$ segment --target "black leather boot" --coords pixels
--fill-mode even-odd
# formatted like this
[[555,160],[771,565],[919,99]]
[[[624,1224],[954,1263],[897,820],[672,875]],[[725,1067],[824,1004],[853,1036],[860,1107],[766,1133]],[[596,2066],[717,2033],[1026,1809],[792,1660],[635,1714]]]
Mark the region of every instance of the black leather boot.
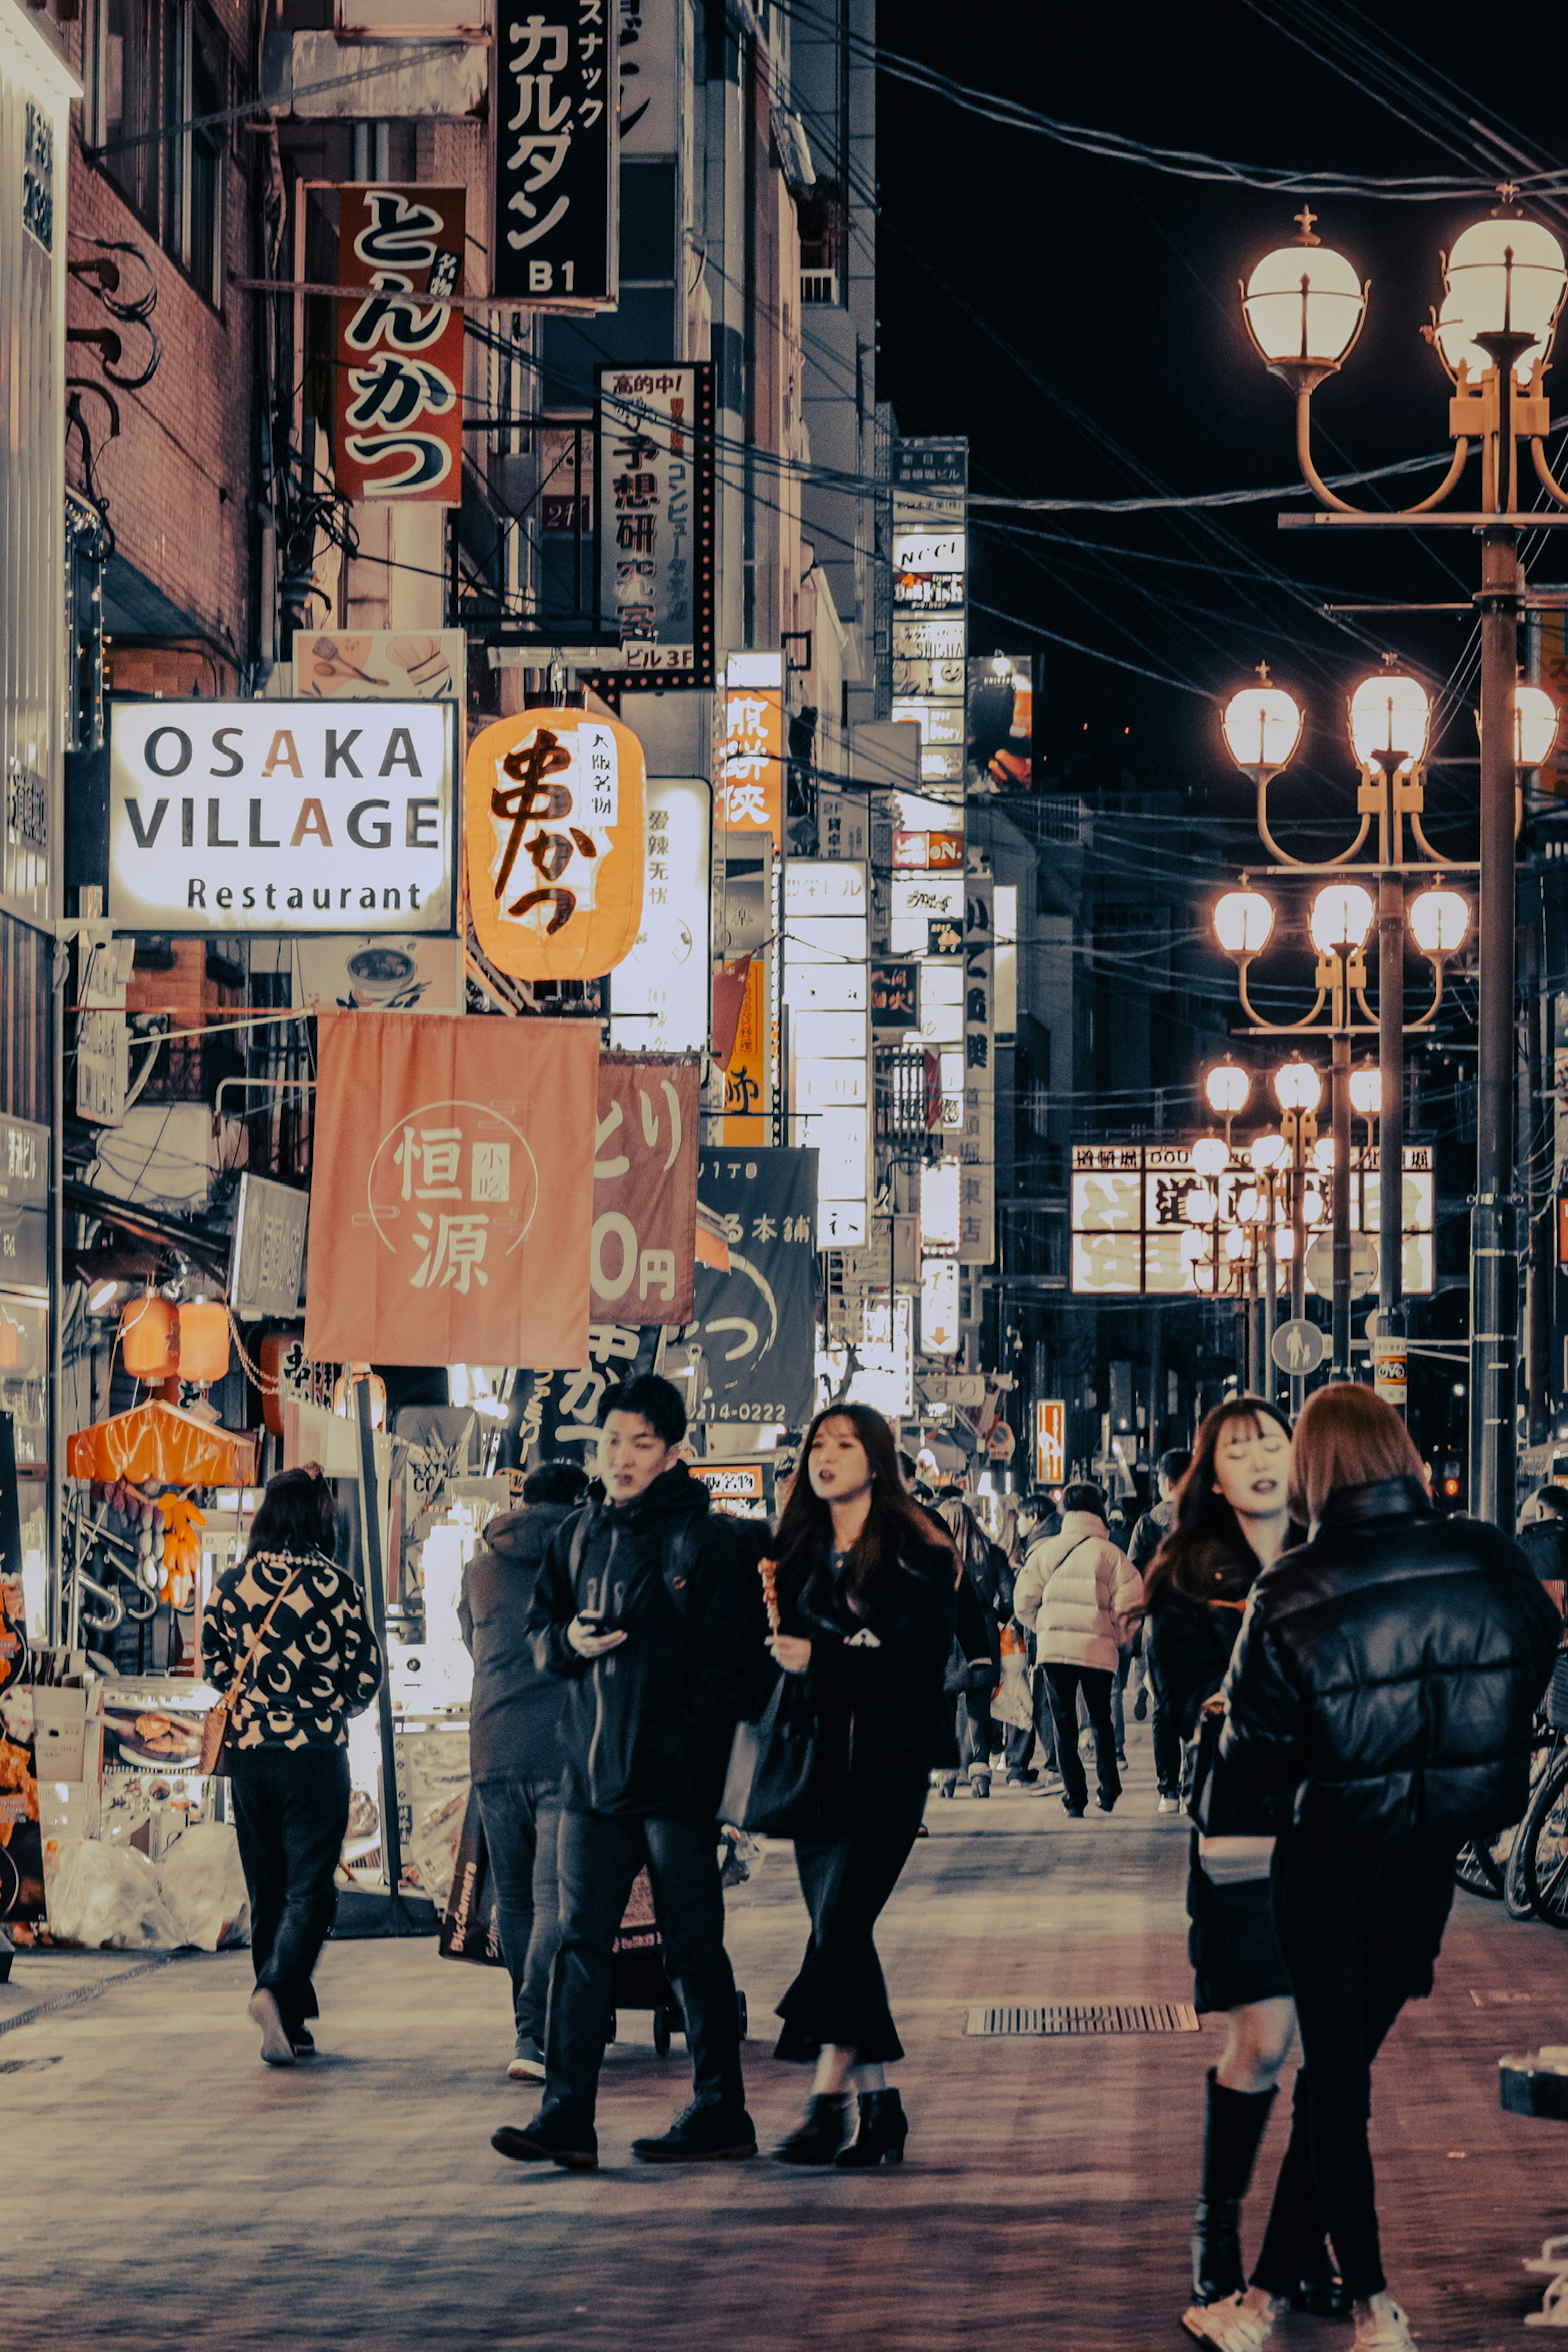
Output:
[[872,2168],[885,2160],[890,2164],[902,2163],[909,2126],[896,2088],[860,2094],[858,2102],[858,2117],[856,2137],[834,2159],[838,2168]]
[[1212,2069],[1208,2076],[1202,2197],[1196,2210],[1192,2246],[1194,2296],[1198,2305],[1215,2304],[1244,2290],[1247,2284],[1239,2238],[1240,2205],[1249,2186],[1255,2157],[1278,2091],[1243,2095],[1219,2084]]
[[846,2094],[811,2095],[803,2122],[773,2150],[776,2157],[784,2162],[802,2166],[826,2165],[833,2162],[846,2139],[848,2121],[848,2099]]

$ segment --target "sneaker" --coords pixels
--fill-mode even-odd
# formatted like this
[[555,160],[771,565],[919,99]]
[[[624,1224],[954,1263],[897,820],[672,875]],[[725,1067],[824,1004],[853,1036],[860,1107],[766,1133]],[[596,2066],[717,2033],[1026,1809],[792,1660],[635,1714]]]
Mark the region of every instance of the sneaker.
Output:
[[1097,1792],[1095,1801],[1097,1809],[1108,1815],[1114,1811],[1118,1799],[1113,1796],[1109,1797],[1102,1792]]
[[1352,2352],[1415,2352],[1415,2344],[1404,2312],[1384,2291],[1371,2299],[1366,2308],[1356,2310]]
[[507,2068],[508,2078],[515,2081],[542,2081],[547,2078],[542,2045],[534,2039],[520,2035],[517,2039],[514,2053]]
[[584,2172],[598,2168],[596,2136],[593,2126],[574,2120],[561,2110],[545,2110],[524,2127],[504,2126],[491,2135],[492,2148],[516,2161],[551,2161],[569,2171]]
[[1085,1817],[1085,1808],[1075,1804],[1063,1800],[1063,1811],[1068,1819],[1080,1820]]
[[686,2107],[664,2135],[637,2138],[632,2142],[632,2153],[645,2162],[670,2162],[741,2159],[754,2157],[758,2152],[754,2126],[745,2109],[728,2110],[712,2102],[697,2101]]
[[987,1772],[972,1772],[969,1778],[969,1788],[972,1798],[977,1800],[989,1800],[991,1793],[991,1775]]
[[1146,1719],[1149,1712],[1149,1694],[1145,1688],[1140,1688],[1135,1698],[1133,1707],[1133,1717],[1135,1721],[1142,1722]]
[[306,2026],[300,2024],[289,2028],[293,2049],[297,2059],[310,2059],[317,2055],[317,2046],[314,2038]]
[[1157,1811],[1161,1814],[1174,1813],[1178,1809],[1178,1800],[1172,1795],[1162,1794],[1159,1800]]
[[1212,2305],[1193,2306],[1184,2313],[1182,2324],[1188,2334],[1198,2342],[1218,2347],[1218,2352],[1260,2352],[1271,2336],[1276,2319],[1273,2308],[1255,2308],[1248,2305],[1240,2293]]

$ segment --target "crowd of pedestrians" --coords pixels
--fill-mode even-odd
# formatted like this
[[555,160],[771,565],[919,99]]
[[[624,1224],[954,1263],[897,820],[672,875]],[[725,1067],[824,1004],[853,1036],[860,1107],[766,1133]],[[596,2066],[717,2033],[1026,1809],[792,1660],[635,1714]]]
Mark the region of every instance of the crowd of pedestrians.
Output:
[[[503,2156],[592,2171],[617,1932],[639,1872],[650,1882],[664,1969],[689,2042],[693,2098],[665,2132],[632,2143],[648,2163],[743,2159],[758,2153],[742,2077],[741,2012],[725,1943],[719,1839],[742,1736],[753,1756],[793,1687],[805,1696],[770,1769],[792,1774],[788,1826],[810,1928],[798,1972],[779,2000],[776,2056],[815,2068],[803,2119],[773,2151],[785,2163],[857,2168],[902,2161],[910,2123],[884,2070],[903,2054],[874,1937],[936,1792],[988,1797],[994,1769],[1085,1817],[1089,1738],[1101,1813],[1121,1801],[1126,1699],[1151,1725],[1161,1809],[1192,1815],[1186,1901],[1196,2008],[1225,2018],[1225,2043],[1206,2079],[1187,2335],[1223,2352],[1260,2352],[1283,2312],[1353,2317],[1356,2352],[1408,2352],[1413,2340],[1383,2273],[1368,2133],[1373,2059],[1404,2003],[1430,1991],[1461,1844],[1519,1818],[1526,1798],[1534,1714],[1561,1640],[1568,1515],[1543,1509],[1531,1555],[1489,1525],[1438,1515],[1404,1422],[1366,1386],[1332,1385],[1312,1395],[1294,1429],[1262,1398],[1234,1397],[1206,1416],[1192,1450],[1161,1457],[1156,1499],[1131,1530],[1095,1486],[1074,1482],[987,1537],[960,1492],[926,1491],[879,1413],[840,1404],[812,1423],[773,1528],[720,1513],[687,1463],[685,1409],[669,1383],[645,1375],[606,1399],[596,1486],[565,1463],[531,1473],[519,1510],[493,1520],[465,1576],[459,1620],[474,1662],[470,1749],[512,1996],[511,2076],[542,2084],[538,2114],[492,2135]],[[382,1664],[356,1583],[333,1567],[331,1490],[317,1471],[289,1471],[269,1486],[245,1560],[219,1580],[203,1633],[207,1675],[229,1697],[235,1813],[252,1907],[256,2019],[268,2064],[310,2055],[313,1969],[331,1921],[333,1873],[348,1811],[344,1723],[374,1696]],[[1284,2072],[1295,2057],[1289,2130],[1257,2260],[1243,2254],[1242,2210]]]

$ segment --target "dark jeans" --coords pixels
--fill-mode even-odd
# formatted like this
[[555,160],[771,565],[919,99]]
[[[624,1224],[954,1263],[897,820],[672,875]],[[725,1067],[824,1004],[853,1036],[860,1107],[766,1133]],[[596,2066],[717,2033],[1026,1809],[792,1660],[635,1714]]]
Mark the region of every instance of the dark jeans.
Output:
[[1152,1743],[1159,1791],[1162,1796],[1179,1797],[1181,1793],[1183,1746],[1178,1721],[1172,1707],[1162,1706],[1151,1681]]
[[1116,1759],[1117,1742],[1113,1722],[1111,1696],[1114,1675],[1111,1671],[1051,1662],[1043,1666],[1054,1729],[1057,1769],[1062,1776],[1064,1802],[1081,1809],[1087,1801],[1087,1780],[1079,1748],[1077,1699],[1081,1690],[1094,1736],[1098,1788],[1108,1802],[1114,1802],[1122,1790]]
[[[1277,1845],[1272,1874],[1275,1923],[1293,1982],[1304,2063],[1284,2167],[1301,2178],[1308,2167],[1347,2290],[1359,2300],[1384,2288],[1368,2130],[1373,2059],[1406,2000],[1427,1996],[1453,1896],[1452,1854],[1393,1847],[1373,1854],[1317,1852],[1283,1837]],[[1281,2294],[1280,2279],[1301,2275],[1276,2263],[1279,2250],[1267,2243],[1254,2282]]]
[[561,1815],[558,1850],[562,1934],[551,1979],[544,2108],[591,2125],[614,1998],[612,1950],[632,1885],[645,1862],[648,1869],[665,1969],[684,2017],[696,2098],[738,2112],[744,2103],[736,1990],[725,1946],[716,1822],[616,1816],[567,1810]]
[[551,1971],[559,1938],[557,1852],[561,1806],[559,1782],[518,1778],[483,1781],[477,1789],[497,1902],[502,1952],[511,1981],[515,2031],[519,2040],[544,2045]]
[[973,1763],[989,1769],[992,1748],[993,1720],[991,1713],[991,1690],[989,1686],[983,1690],[957,1694],[955,1707],[960,1770],[967,1772]]
[[257,1986],[273,1991],[286,2029],[293,2030],[319,2013],[310,1977],[336,1911],[334,1880],[349,1819],[351,1790],[346,1749],[341,1747],[266,1748],[236,1750],[230,1767],[230,1800],[249,1899],[251,1948]]

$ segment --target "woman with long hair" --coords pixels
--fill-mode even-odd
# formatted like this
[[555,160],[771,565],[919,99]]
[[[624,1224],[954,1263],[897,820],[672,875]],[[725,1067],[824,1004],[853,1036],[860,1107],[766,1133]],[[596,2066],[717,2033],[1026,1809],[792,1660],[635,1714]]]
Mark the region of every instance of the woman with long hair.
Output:
[[[818,1726],[814,1826],[795,1842],[797,1869],[812,1927],[804,1961],[777,2010],[784,2024],[774,2055],[817,2065],[805,2121],[776,2151],[784,2162],[858,2168],[901,2161],[909,2129],[897,2090],[886,2087],[884,2066],[902,2057],[873,1932],[918,1836],[931,1764],[943,1760],[952,1739],[951,1708],[942,1687],[957,1617],[958,1556],[943,1532],[903,1488],[893,1436],[882,1415],[863,1405],[838,1405],[818,1415],[809,1429],[775,1544],[780,1631],[769,1646],[785,1673],[808,1675]],[[849,2087],[858,2092],[858,2130],[847,2145]]]
[[311,1977],[335,1909],[335,1876],[351,1810],[345,1723],[368,1706],[381,1685],[383,1661],[358,1583],[333,1566],[335,1507],[332,1488],[314,1465],[283,1472],[269,1482],[251,1529],[246,1557],[216,1578],[203,1622],[202,1645],[205,1676],[220,1695],[232,1693],[227,1767],[237,1834],[248,1893],[255,1990],[248,2004],[266,2064],[283,2067],[315,2053],[308,2021],[319,2013]]
[[[1193,1459],[1173,1496],[1173,1519],[1148,1570],[1143,1649],[1159,1714],[1184,1745],[1194,1739],[1205,1712],[1215,1711],[1249,1594],[1258,1577],[1299,1535],[1289,1510],[1289,1427],[1274,1405],[1243,1395],[1213,1409],[1200,1427]],[[1247,2286],[1239,2237],[1240,2206],[1297,2029],[1289,1971],[1274,1929],[1268,1880],[1216,1886],[1201,1868],[1195,1832],[1189,1858],[1187,1909],[1196,2008],[1228,2019],[1220,2061],[1208,2074],[1202,2185],[1193,2239],[1193,2305],[1184,2324],[1196,2339],[1247,2352],[1243,2325],[1229,2306]],[[1315,2198],[1292,2170],[1282,2175],[1258,2271],[1300,2308],[1327,2314],[1344,2308],[1329,2262]]]

